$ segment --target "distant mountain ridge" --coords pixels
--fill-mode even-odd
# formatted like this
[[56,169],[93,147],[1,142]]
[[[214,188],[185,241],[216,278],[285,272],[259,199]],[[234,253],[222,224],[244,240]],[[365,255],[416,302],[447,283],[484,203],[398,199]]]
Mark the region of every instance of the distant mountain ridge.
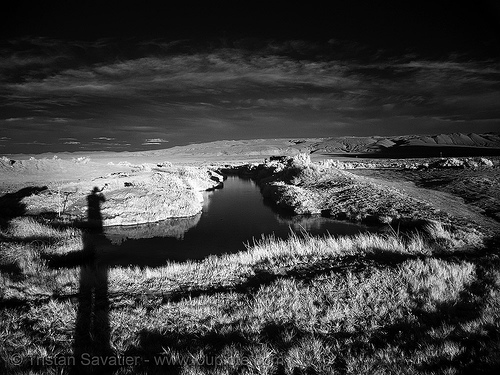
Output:
[[449,134],[388,136],[349,136],[322,138],[270,139],[235,140],[225,140],[182,146],[178,146],[164,150],[152,151],[150,153],[163,153],[181,155],[229,156],[234,155],[288,155],[300,152],[308,152],[314,154],[345,156],[364,155],[368,157],[416,157],[439,156],[457,156],[500,155],[500,133],[485,133],[481,134],[473,133],[451,133]]
[[[500,133],[458,133],[427,135],[379,136],[348,136],[317,138],[289,138],[267,139],[223,140],[201,143],[196,143],[157,150],[121,152],[120,153],[108,152],[52,153],[41,154],[36,157],[52,158],[55,154],[62,156],[66,154],[74,158],[79,155],[86,156],[92,159],[113,158],[116,153],[122,158],[129,157],[172,157],[181,159],[185,157],[228,158],[248,157],[257,158],[277,155],[292,155],[302,152],[326,156],[343,156],[348,157],[361,156],[376,158],[395,158],[473,156],[500,156]],[[17,160],[26,159],[31,155],[18,155],[10,157]],[[5,158],[5,165],[9,165],[9,158]]]
[[407,145],[457,145],[481,147],[500,147],[500,135],[492,133],[482,134],[471,133],[467,134],[459,133],[453,133],[449,134],[442,134],[430,136],[421,136],[407,140]]
[[449,134],[425,135],[414,135],[387,137],[378,136],[366,137],[337,137],[325,139],[313,145],[311,152],[316,152],[324,154],[365,154],[398,155],[402,156],[428,153],[435,154],[435,151],[448,154],[447,156],[461,156],[458,154],[479,154],[482,152],[489,155],[494,154],[500,154],[500,134],[496,133],[486,133],[482,134],[470,133],[466,134],[462,133],[453,133]]

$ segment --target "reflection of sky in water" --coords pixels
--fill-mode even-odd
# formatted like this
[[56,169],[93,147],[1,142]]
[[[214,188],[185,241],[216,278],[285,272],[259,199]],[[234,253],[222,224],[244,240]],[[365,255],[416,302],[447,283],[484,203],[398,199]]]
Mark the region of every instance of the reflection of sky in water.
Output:
[[180,261],[187,259],[200,259],[212,254],[230,253],[244,250],[248,244],[265,236],[273,235],[280,238],[287,238],[292,230],[299,233],[306,231],[314,235],[332,234],[347,235],[355,234],[367,229],[365,227],[315,216],[287,216],[277,213],[264,203],[258,187],[250,180],[245,180],[235,177],[229,177],[224,183],[223,189],[205,193],[205,200],[203,212],[195,217],[172,219],[157,223],[135,226],[105,228],[105,235],[115,245],[119,245],[104,251],[106,261],[115,264],[160,264],[168,259]]

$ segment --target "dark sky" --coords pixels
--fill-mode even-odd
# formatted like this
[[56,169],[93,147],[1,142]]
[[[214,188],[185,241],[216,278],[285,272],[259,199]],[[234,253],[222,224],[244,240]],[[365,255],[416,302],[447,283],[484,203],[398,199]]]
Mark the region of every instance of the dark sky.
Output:
[[0,53],[0,153],[97,150],[138,150],[223,139],[320,137],[350,135],[387,135],[453,132],[487,132],[500,130],[500,8],[495,1],[477,1],[464,4],[448,1],[419,2],[405,1],[256,2],[184,1],[181,5],[161,6],[154,2],[68,1],[16,1],[2,6]]

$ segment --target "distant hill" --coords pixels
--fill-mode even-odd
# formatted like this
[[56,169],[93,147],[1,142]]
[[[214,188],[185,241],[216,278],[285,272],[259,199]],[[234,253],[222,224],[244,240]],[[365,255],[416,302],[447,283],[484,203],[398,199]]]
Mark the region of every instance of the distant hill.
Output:
[[383,137],[374,136],[370,137],[341,137],[329,138],[315,144],[311,151],[316,153],[342,155],[367,155],[385,157],[453,156],[494,155],[500,155],[500,134],[494,133],[477,134],[473,133],[466,134],[462,133],[453,133],[449,134],[427,135],[411,135],[405,136]]
[[419,157],[500,155],[500,134],[494,133],[477,134],[473,133],[452,133],[450,134],[393,136],[385,137],[380,136],[358,137],[305,138],[299,139],[264,139],[242,140],[227,140],[173,147],[165,150],[152,151],[152,153],[163,153],[180,156],[186,155],[211,156],[241,156],[288,155],[300,152],[307,152],[315,154],[338,156],[396,157],[400,158],[411,157]]
[[[450,134],[390,136],[372,136],[360,137],[352,136],[317,138],[296,138],[233,140],[224,140],[180,146],[157,150],[128,152],[97,152],[57,153],[61,158],[75,158],[79,156],[87,156],[93,160],[100,159],[108,159],[113,162],[117,157],[124,160],[128,157],[143,158],[144,162],[152,158],[159,159],[164,157],[168,160],[182,160],[186,158],[203,158],[214,160],[259,159],[275,155],[292,155],[302,152],[329,157],[333,156],[385,158],[446,157],[471,156],[500,156],[500,133],[485,133],[481,134],[473,133],[452,133]],[[15,160],[27,159],[31,156],[18,154],[9,156]],[[38,155],[38,157],[52,158],[56,154],[52,153]],[[10,167],[9,158],[4,158],[4,168]],[[36,168],[43,169],[43,164]]]

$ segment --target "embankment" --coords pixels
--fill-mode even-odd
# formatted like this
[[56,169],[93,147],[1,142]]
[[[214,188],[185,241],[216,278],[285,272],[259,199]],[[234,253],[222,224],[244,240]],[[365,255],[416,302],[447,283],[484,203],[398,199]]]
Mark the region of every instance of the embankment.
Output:
[[436,206],[432,200],[425,199],[423,194],[410,194],[408,189],[399,188],[397,183],[378,182],[374,179],[358,176],[348,171],[335,168],[331,162],[312,163],[308,155],[301,154],[294,157],[275,158],[262,164],[250,164],[226,170],[224,172],[237,174],[255,179],[260,185],[263,196],[277,206],[299,215],[319,214],[337,219],[364,223],[370,225],[384,225],[389,224],[394,227],[422,227],[425,222],[437,221],[457,227],[466,227],[472,230],[479,229],[472,221],[450,215],[445,208]]
[[41,184],[48,187],[42,191],[20,197],[17,202],[9,202],[19,208],[18,212],[30,215],[56,215],[61,218],[83,221],[87,220],[88,198],[92,190],[101,198],[100,214],[103,226],[122,225],[129,225],[161,221],[169,218],[194,216],[201,211],[203,203],[202,191],[217,187],[224,178],[212,169],[181,166],[174,166],[170,163],[162,164],[145,164],[137,165],[126,163],[99,165],[88,162],[83,164],[76,161],[60,160],[33,160],[9,163],[2,168],[2,172],[10,182],[8,187],[2,186],[2,190],[12,192],[30,185]]

